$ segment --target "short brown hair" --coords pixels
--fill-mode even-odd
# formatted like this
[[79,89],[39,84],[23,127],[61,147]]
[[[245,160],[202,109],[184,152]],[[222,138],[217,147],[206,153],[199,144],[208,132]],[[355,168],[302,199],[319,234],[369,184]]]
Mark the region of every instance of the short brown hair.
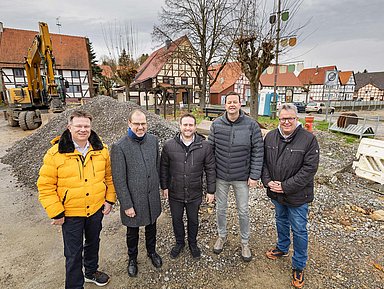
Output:
[[235,95],[238,96],[240,104],[241,102],[241,98],[240,94],[237,93],[233,91],[228,92],[225,96],[225,102],[226,104],[227,97],[231,95]]
[[194,119],[194,123],[196,126],[196,119],[194,115],[190,113],[187,113],[183,114],[180,118],[179,123],[182,124],[182,119],[188,117],[192,118]]
[[93,117],[89,112],[82,110],[74,110],[70,115],[68,118],[68,122],[69,124],[72,123],[73,118],[77,117],[82,118],[88,118],[92,123]]

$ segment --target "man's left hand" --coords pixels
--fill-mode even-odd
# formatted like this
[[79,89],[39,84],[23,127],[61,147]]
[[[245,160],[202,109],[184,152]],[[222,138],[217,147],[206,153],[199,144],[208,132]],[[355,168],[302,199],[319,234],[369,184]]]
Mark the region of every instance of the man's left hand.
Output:
[[258,182],[256,181],[258,180],[254,180],[250,178],[248,180],[248,186],[251,188],[255,188],[256,187]]
[[110,212],[112,208],[112,205],[110,203],[106,202],[104,202],[104,208],[102,212],[104,215],[108,215]]

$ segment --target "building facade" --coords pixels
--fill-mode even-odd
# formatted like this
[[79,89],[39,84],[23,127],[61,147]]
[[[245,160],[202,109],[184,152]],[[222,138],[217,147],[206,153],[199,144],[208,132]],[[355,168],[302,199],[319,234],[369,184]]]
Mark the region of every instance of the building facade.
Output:
[[384,100],[384,72],[374,72],[370,73],[366,72],[364,73],[358,73],[354,76],[356,76],[356,87],[354,97],[355,100],[370,101],[380,101]]
[[[72,101],[76,101],[81,98],[88,98],[92,96],[92,90],[90,89],[91,77],[91,69],[89,53],[89,40],[84,37],[54,34],[50,33],[52,44],[52,53],[55,58],[55,75],[62,75],[67,85],[66,92],[67,100]],[[37,31],[32,31],[9,28],[5,28],[0,21],[0,92],[4,100],[8,89],[13,88],[22,87],[27,85],[27,79],[24,67],[24,58],[27,56],[29,47],[32,45],[34,38],[38,33]],[[41,75],[45,75],[44,70]]]
[[134,80],[130,86],[131,95],[139,95],[138,103],[142,105],[146,103],[153,105],[156,97],[158,100],[157,104],[161,102],[163,97],[170,102],[176,101],[179,104],[194,103],[198,103],[200,98],[199,89],[196,79],[196,68],[192,64],[197,62],[193,58],[192,45],[186,35],[176,40],[167,42],[164,46],[152,53],[142,65],[138,69]]

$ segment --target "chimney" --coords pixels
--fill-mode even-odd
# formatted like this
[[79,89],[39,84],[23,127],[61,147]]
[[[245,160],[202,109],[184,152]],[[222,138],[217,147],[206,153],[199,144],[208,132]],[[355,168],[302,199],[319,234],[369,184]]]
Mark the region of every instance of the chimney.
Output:
[[4,23],[0,22],[0,33],[4,32],[3,31],[3,24]]
[[169,49],[170,46],[172,42],[170,39],[167,39],[165,42],[167,50],[168,49]]

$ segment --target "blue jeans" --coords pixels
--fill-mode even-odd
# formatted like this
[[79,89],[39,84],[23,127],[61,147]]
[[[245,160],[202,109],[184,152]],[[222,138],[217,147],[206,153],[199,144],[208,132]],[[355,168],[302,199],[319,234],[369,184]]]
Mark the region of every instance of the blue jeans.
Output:
[[229,182],[221,179],[216,179],[216,191],[215,195],[216,201],[216,212],[218,233],[219,237],[224,238],[227,236],[227,222],[228,194],[230,185],[232,185],[235,195],[238,214],[239,219],[240,229],[241,242],[244,244],[248,243],[250,236],[249,213],[249,189],[247,181],[233,181]]
[[293,245],[294,253],[292,259],[292,269],[304,270],[308,257],[308,233],[307,229],[308,215],[308,204],[304,204],[298,207],[293,207],[282,205],[275,200],[271,199],[275,207],[275,212],[277,232],[278,237],[277,246],[278,249],[284,252],[288,252],[290,245],[290,230],[292,230],[293,236]]

